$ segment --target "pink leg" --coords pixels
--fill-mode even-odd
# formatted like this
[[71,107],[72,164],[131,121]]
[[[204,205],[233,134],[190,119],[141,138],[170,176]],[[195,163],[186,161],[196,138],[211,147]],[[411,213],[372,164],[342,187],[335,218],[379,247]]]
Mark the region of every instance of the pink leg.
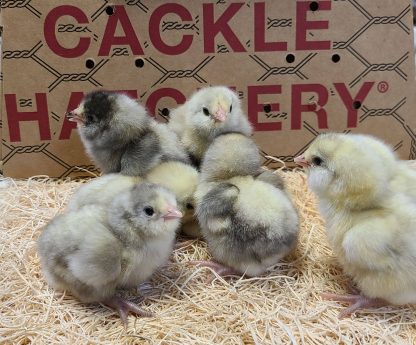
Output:
[[337,301],[341,302],[345,302],[349,304],[349,307],[340,312],[338,316],[341,319],[351,315],[358,310],[367,308],[378,307],[382,306],[387,305],[387,302],[381,299],[377,298],[369,298],[362,295],[341,295],[329,293],[322,293],[321,296],[323,299]]
[[[238,271],[232,268],[216,262],[207,260],[201,260],[203,261],[194,260],[196,261],[192,261],[186,262],[189,264],[203,267],[207,267],[210,268],[220,276],[222,277],[229,276],[242,276],[242,274]],[[207,279],[206,283],[211,283],[215,278],[216,277],[209,279]]]
[[127,328],[128,322],[127,315],[131,312],[139,316],[144,317],[150,317],[154,316],[153,313],[146,311],[138,306],[134,303],[117,296],[115,296],[103,302],[105,304],[113,308],[118,312],[121,319],[123,323],[125,328]]

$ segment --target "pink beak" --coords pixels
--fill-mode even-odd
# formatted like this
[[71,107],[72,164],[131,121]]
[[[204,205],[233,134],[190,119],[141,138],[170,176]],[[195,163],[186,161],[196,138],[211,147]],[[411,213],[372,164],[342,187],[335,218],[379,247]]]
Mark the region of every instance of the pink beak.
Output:
[[220,122],[224,122],[226,118],[226,111],[222,108],[220,107],[213,115],[215,120]]
[[183,214],[175,207],[171,205],[168,208],[167,213],[161,218],[164,218],[165,222],[167,220],[175,219],[183,217]]
[[83,117],[79,114],[75,111],[77,110],[73,110],[68,112],[64,115],[68,118],[69,121],[78,123],[83,124],[85,123],[85,121]]
[[299,156],[295,158],[294,157],[294,162],[299,165],[305,167],[310,167],[311,164],[305,159],[304,155],[301,155]]

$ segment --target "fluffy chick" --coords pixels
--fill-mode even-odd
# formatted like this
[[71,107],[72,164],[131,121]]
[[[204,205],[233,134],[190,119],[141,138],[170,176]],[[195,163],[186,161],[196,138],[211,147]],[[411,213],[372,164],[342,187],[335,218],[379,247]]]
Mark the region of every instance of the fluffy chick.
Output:
[[202,237],[201,232],[196,218],[194,214],[195,204],[194,196],[199,180],[199,172],[193,167],[191,165],[176,161],[171,161],[162,163],[150,170],[146,176],[146,180],[164,186],[172,191],[176,196],[179,209],[183,214],[181,230],[185,235],[193,237]]
[[270,184],[279,189],[285,190],[285,185],[283,180],[281,176],[276,173],[269,170],[265,170],[263,171],[259,171],[261,172],[257,175],[256,179]]
[[245,136],[239,133],[230,133],[219,136],[215,139],[209,148],[204,158],[201,168],[201,182],[220,182],[236,176],[244,176],[246,175],[257,176],[263,172],[261,168],[261,156],[258,148],[252,139]]
[[216,139],[207,151],[201,169],[201,182],[198,187],[195,195],[197,203],[196,213],[204,236],[214,259],[222,265],[211,263],[207,265],[215,270],[220,274],[246,274],[250,276],[260,275],[286,255],[294,248],[297,240],[299,228],[298,215],[289,197],[283,190],[256,178],[260,169],[260,156],[257,147],[251,139],[240,134],[233,133],[220,136]]
[[175,194],[179,208],[183,215],[181,227],[181,231],[185,234],[192,237],[201,237],[200,229],[194,214],[195,203],[193,198],[197,187],[199,175],[198,171],[190,165],[177,161],[169,161],[161,163],[152,169],[142,178],[135,176],[130,176],[114,173],[101,176],[85,183],[74,193],[68,203],[67,210],[74,211],[79,209],[86,205],[94,204],[101,205],[109,205],[118,194],[126,191],[136,184],[146,181],[164,186]]
[[145,316],[151,315],[134,304],[114,295],[117,288],[132,288],[149,278],[157,268],[166,263],[172,250],[176,230],[179,225],[179,219],[182,215],[177,209],[175,196],[163,187],[152,184],[144,183],[133,187],[126,192],[118,195],[109,207],[88,205],[78,210],[57,216],[46,226],[38,241],[38,250],[44,275],[48,283],[56,289],[68,290],[83,302],[102,302],[116,309],[126,326],[127,316],[129,311]]
[[143,178],[136,176],[129,176],[116,173],[104,175],[93,179],[80,186],[75,192],[70,199],[67,206],[67,211],[75,211],[80,209],[84,206],[93,204],[110,205],[117,194],[127,191],[136,184],[143,182]]
[[398,305],[416,302],[416,197],[415,193],[416,179],[416,172],[412,170],[403,162],[398,160],[391,149],[381,141],[371,136],[354,134],[332,134],[319,135],[302,156],[297,157],[294,161],[306,168],[310,188],[316,193],[319,199],[319,208],[326,221],[328,237],[334,252],[346,273],[350,275],[363,295],[345,296],[323,294],[324,298],[347,302],[351,305],[340,314],[340,318],[346,316],[361,308],[389,303]]
[[227,87],[221,86],[215,86],[201,89],[194,93],[187,102],[173,111],[170,116],[169,126],[178,136],[190,155],[195,165],[199,166],[204,154],[208,147],[217,136],[225,133],[234,132],[241,133],[247,136],[251,135],[252,129],[250,124],[243,112],[237,94]]
[[80,136],[87,152],[103,173],[119,172],[123,174],[140,176],[159,163],[168,160],[177,160],[189,163],[189,158],[177,137],[165,124],[158,123],[150,117],[144,107],[131,98],[124,94],[104,91],[95,91],[87,94],[77,108],[66,114],[71,121],[76,121]]

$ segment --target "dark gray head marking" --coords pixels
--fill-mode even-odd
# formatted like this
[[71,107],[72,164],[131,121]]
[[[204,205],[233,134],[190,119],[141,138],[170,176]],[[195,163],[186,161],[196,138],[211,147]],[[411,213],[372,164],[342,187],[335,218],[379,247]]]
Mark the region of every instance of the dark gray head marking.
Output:
[[115,99],[114,94],[104,91],[94,91],[89,93],[85,96],[84,103],[84,114],[87,127],[88,126],[94,123],[100,123],[102,127],[105,125],[107,126],[113,115],[115,111]]

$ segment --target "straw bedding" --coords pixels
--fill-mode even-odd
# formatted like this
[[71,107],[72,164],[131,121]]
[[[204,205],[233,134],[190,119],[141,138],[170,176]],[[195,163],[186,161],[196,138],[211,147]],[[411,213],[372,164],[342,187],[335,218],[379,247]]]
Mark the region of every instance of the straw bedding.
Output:
[[247,279],[216,279],[210,284],[205,283],[208,274],[213,274],[206,268],[197,268],[185,264],[189,260],[210,258],[205,245],[201,240],[173,253],[170,264],[155,274],[152,280],[135,291],[125,291],[127,297],[156,314],[156,318],[137,318],[131,314],[127,331],[115,312],[100,304],[82,304],[68,294],[57,292],[47,286],[41,274],[36,248],[36,242],[42,227],[54,216],[63,210],[71,195],[81,182],[71,181],[54,181],[40,177],[22,181],[0,179],[1,258],[0,311],[0,343],[8,344],[228,344],[416,344],[416,319],[414,306],[386,307],[371,311],[361,311],[351,318],[340,320],[336,317],[342,307],[338,302],[323,301],[318,294],[322,292],[347,292],[349,281],[337,264],[325,237],[324,224],[316,208],[316,200],[307,188],[305,174],[299,170],[278,172],[283,176],[299,210],[301,221],[301,232],[298,247],[293,254],[263,277]]

